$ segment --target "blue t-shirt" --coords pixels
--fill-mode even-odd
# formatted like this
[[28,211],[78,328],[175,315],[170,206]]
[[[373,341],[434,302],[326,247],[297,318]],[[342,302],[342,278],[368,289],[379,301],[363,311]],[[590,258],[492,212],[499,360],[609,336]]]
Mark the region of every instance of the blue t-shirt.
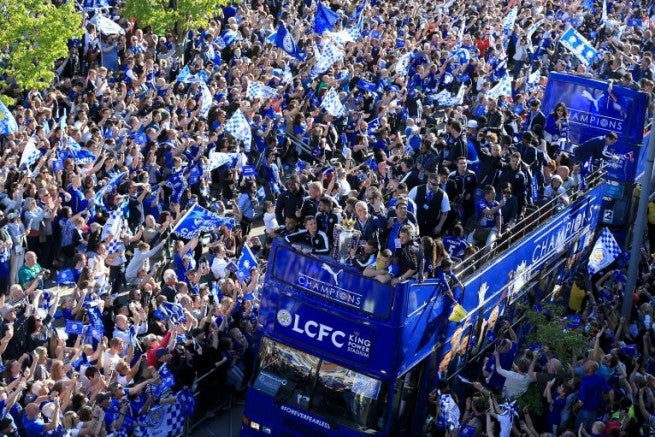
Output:
[[601,405],[603,401],[603,394],[609,392],[610,388],[608,384],[601,374],[597,373],[589,375],[582,379],[579,389],[579,400],[583,403],[582,410],[589,411],[596,411]]
[[499,207],[499,202],[495,200],[489,201],[482,199],[477,203],[476,207],[476,211],[479,217],[478,222],[478,226],[482,228],[491,228],[495,227],[496,223],[496,217],[500,217],[501,213],[499,208],[495,214],[485,214],[482,212],[486,209],[491,209]]
[[28,416],[25,414],[23,417],[23,424],[25,431],[25,435],[28,437],[40,437],[45,435],[46,426],[43,420],[39,418],[32,420],[28,419]]

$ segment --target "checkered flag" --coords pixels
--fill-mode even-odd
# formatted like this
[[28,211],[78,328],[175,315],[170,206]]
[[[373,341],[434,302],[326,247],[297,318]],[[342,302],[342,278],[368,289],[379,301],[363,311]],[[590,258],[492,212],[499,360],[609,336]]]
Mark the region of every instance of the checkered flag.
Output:
[[331,66],[340,61],[344,60],[344,53],[337,45],[332,43],[328,43],[321,54],[317,57],[315,65],[311,68],[311,77],[314,78],[328,70]]
[[449,92],[444,95],[440,95],[438,100],[437,100],[440,106],[449,107],[449,106],[462,105],[464,100],[464,96],[467,88],[465,85],[461,85],[457,93],[451,96]]
[[329,114],[335,117],[342,117],[345,113],[345,109],[341,102],[337,93],[334,88],[330,88],[326,94],[321,104],[321,108],[325,109]]
[[102,236],[102,240],[105,240],[111,233],[112,237],[110,242],[106,246],[107,253],[112,254],[119,253],[125,250],[125,246],[122,237],[124,226],[124,215],[122,207],[118,206],[115,210],[111,211],[110,215],[103,228]]
[[261,83],[253,81],[254,82],[249,82],[247,87],[246,96],[249,100],[260,99],[277,98],[277,92],[276,90]]
[[246,118],[241,110],[237,110],[227,122],[225,126],[225,130],[234,136],[238,140],[242,141],[246,146],[250,146],[252,139],[252,133],[251,128]]
[[486,98],[497,98],[501,96],[507,96],[512,97],[512,92],[511,81],[509,75],[506,73],[496,85],[486,93]]
[[622,253],[621,249],[610,230],[605,227],[595,244],[589,257],[588,266],[588,270],[590,275],[594,274],[608,266]]
[[395,69],[397,73],[403,76],[407,76],[408,74],[409,69],[409,65],[411,58],[411,53],[407,53],[399,58],[396,64]]
[[23,150],[19,164],[19,168],[25,165],[28,169],[33,165],[40,159],[41,155],[41,151],[37,148],[33,138],[30,137],[25,146]]

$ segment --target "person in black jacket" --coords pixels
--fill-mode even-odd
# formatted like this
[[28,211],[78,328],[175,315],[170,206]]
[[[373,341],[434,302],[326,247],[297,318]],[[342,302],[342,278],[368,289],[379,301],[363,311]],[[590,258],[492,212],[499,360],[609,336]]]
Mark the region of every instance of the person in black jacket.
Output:
[[533,99],[529,105],[530,109],[527,114],[523,126],[523,131],[531,131],[535,125],[545,126],[546,121],[546,117],[542,111],[539,108],[541,102],[537,99]]
[[461,122],[457,120],[451,120],[447,126],[447,131],[448,135],[446,141],[447,145],[446,146],[445,156],[442,162],[443,165],[447,167],[452,171],[456,170],[455,160],[461,156],[467,156],[468,148],[466,136],[463,132],[463,128]]
[[328,255],[330,248],[327,235],[323,231],[319,231],[315,217],[311,216],[307,216],[304,221],[305,229],[285,237],[285,242],[292,244],[295,249],[306,254],[315,254]]
[[[484,196],[483,187],[487,185],[495,185],[498,173],[505,165],[502,160],[502,149],[499,143],[497,134],[492,132],[483,133],[478,132],[478,141],[474,142],[480,163],[478,174],[477,187],[475,193],[475,203],[483,199]],[[483,141],[488,147],[482,147]]]
[[285,218],[290,217],[299,218],[301,213],[302,206],[305,195],[301,188],[300,182],[298,176],[292,175],[287,182],[287,190],[279,196],[276,202],[275,212],[277,223],[285,223]]
[[517,198],[519,215],[518,220],[519,221],[524,217],[529,195],[528,191],[529,185],[525,174],[522,169],[521,153],[517,152],[513,152],[510,156],[510,160],[509,167],[504,168],[499,175],[497,183],[498,192],[502,193],[502,188],[509,184],[511,185],[512,191]]

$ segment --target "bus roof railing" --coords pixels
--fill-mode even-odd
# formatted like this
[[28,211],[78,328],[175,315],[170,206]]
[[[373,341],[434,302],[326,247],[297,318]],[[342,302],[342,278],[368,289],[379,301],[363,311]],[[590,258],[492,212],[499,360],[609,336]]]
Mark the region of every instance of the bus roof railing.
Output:
[[563,193],[555,197],[525,216],[522,220],[518,222],[498,240],[493,245],[493,247],[485,246],[482,247],[468,257],[462,260],[456,267],[460,281],[464,282],[466,278],[496,258],[542,224],[550,219],[554,214],[563,210],[560,208],[561,202],[566,195],[569,199],[569,205],[582,197],[592,189],[603,183],[603,177],[606,173],[603,166],[588,175],[585,179],[585,189],[578,189],[571,194]]

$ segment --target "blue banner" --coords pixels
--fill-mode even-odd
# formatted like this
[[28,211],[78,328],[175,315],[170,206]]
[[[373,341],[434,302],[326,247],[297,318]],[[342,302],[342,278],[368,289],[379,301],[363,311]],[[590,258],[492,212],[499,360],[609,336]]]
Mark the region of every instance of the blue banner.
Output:
[[272,265],[272,273],[275,279],[285,282],[313,294],[337,303],[383,317],[389,316],[393,299],[393,291],[391,287],[368,278],[363,277],[360,272],[353,271],[351,267],[339,263],[332,260],[328,262],[315,258],[297,254],[293,250],[283,246],[278,246],[275,256],[275,261]]
[[291,34],[283,24],[280,24],[275,38],[275,45],[282,49],[290,55],[300,60],[304,60],[305,56],[299,49],[296,44]]
[[258,263],[256,258],[247,244],[244,245],[239,259],[237,265],[238,268],[237,273],[237,277],[240,281],[249,280],[250,278],[250,271],[253,267],[257,267]]
[[57,272],[57,283],[58,285],[65,284],[73,284],[75,283],[73,271],[71,268],[68,268]]
[[14,132],[18,130],[18,126],[16,121],[13,115],[4,104],[4,103],[0,101],[0,134],[5,135]]
[[339,15],[326,6],[321,2],[319,2],[317,7],[316,14],[314,22],[314,31],[320,35],[326,31],[331,30],[339,19]]
[[573,145],[579,145],[591,138],[614,132],[618,135],[618,140],[614,147],[614,153],[619,158],[609,164],[608,179],[624,182],[632,182],[634,179],[640,146],[643,141],[648,99],[647,94],[616,85],[610,88],[606,82],[588,78],[557,73],[550,73],[541,108],[546,117],[550,117],[556,105],[561,102],[565,104],[569,112],[568,136]]
[[208,210],[197,204],[194,204],[177,224],[173,230],[174,233],[185,239],[191,239],[202,232],[209,232],[223,225],[227,225],[231,229],[234,225],[234,220],[231,218],[222,217]]
[[363,365],[367,365],[375,346],[374,333],[371,327],[335,316],[320,309],[298,302],[287,296],[281,296],[275,322],[275,329],[278,335],[289,337],[303,344],[312,344],[316,348],[330,355],[336,356]]

